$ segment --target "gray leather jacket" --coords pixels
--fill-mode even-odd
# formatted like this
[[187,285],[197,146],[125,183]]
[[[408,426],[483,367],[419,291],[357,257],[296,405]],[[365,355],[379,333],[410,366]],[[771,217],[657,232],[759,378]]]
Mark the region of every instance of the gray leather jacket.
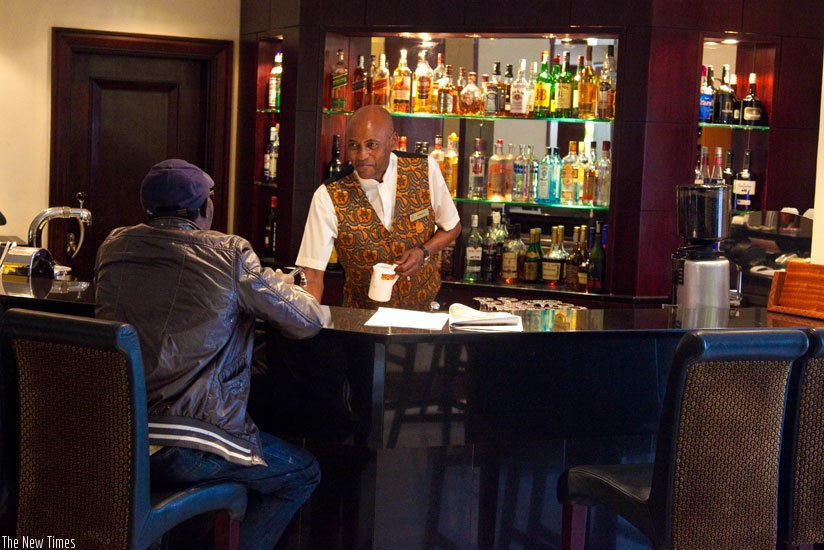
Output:
[[255,318],[261,319],[291,338],[313,337],[328,321],[328,311],[300,286],[284,284],[270,268],[261,268],[258,258],[245,238],[201,229],[184,218],[154,218],[150,223],[114,229],[98,250],[95,274],[97,317],[131,323],[139,334],[146,378],[150,444],[196,448],[216,454],[232,462],[249,465],[262,464],[258,429],[246,412],[250,383]]

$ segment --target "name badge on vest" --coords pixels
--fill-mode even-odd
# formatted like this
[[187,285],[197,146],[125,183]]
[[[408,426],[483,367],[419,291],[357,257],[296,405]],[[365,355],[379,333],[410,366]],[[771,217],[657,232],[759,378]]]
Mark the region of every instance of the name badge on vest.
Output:
[[411,222],[415,222],[419,220],[428,216],[429,214],[429,208],[427,207],[422,210],[415,212],[410,215],[410,220]]

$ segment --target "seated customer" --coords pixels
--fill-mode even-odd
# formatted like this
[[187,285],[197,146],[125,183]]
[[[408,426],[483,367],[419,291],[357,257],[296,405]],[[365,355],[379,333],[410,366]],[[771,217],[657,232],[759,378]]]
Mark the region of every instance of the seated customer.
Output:
[[190,483],[213,479],[240,481],[249,488],[249,505],[241,529],[241,547],[271,549],[295,514],[320,480],[319,466],[311,454],[259,430],[247,413],[255,318],[262,319],[288,337],[305,338],[315,335],[328,320],[329,311],[287,276],[262,267],[247,240],[210,230],[213,213],[211,177],[194,165],[174,158],[154,165],[141,184],[141,202],[149,218],[148,223],[114,229],[98,250],[95,273],[97,317],[131,323],[139,334],[145,370],[153,483]]

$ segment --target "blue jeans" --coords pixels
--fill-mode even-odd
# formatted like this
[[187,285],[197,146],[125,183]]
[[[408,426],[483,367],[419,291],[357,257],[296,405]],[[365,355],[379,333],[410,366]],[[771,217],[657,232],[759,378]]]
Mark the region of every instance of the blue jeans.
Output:
[[320,469],[316,460],[308,451],[279,439],[267,433],[260,432],[263,456],[267,466],[245,466],[231,463],[211,453],[180,447],[166,447],[153,455],[150,462],[152,478],[163,483],[188,484],[208,480],[228,480],[240,482],[249,488],[249,500],[245,518],[241,525],[241,549],[271,550],[276,543],[294,515],[311,494],[320,479]]

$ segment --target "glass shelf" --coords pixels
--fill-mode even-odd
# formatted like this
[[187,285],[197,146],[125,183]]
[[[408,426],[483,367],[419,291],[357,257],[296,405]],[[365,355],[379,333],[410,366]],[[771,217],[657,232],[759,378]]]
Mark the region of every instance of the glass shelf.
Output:
[[253,181],[253,185],[266,188],[273,189],[278,189],[279,187],[277,183],[275,182],[269,182]]
[[725,124],[713,123],[699,122],[699,127],[719,128],[736,129],[742,130],[765,131],[769,131],[770,127],[768,126],[755,126],[751,125],[731,124]]
[[258,113],[265,114],[279,114],[281,110],[277,109],[269,108],[266,108],[262,109],[256,109],[257,114]]
[[540,215],[540,210],[547,209],[582,211],[600,211],[607,212],[610,208],[606,206],[572,205],[528,202],[506,201],[482,199],[456,198],[452,199],[457,203],[478,204],[486,204],[493,205],[500,204],[510,207],[510,212],[513,212],[512,208],[519,208],[518,213],[533,213],[526,210],[528,209],[540,209],[533,212]]
[[[450,119],[492,120],[521,121],[547,121],[577,123],[581,124],[589,122],[596,123],[611,123],[614,121],[607,119],[590,119],[568,118],[544,117],[537,117],[525,118],[505,116],[479,115],[452,114],[436,113],[399,113],[391,112],[392,116],[404,118],[427,118]],[[327,115],[343,115],[347,116],[353,114],[353,111],[324,109],[323,113]],[[753,128],[750,125],[745,128]]]

